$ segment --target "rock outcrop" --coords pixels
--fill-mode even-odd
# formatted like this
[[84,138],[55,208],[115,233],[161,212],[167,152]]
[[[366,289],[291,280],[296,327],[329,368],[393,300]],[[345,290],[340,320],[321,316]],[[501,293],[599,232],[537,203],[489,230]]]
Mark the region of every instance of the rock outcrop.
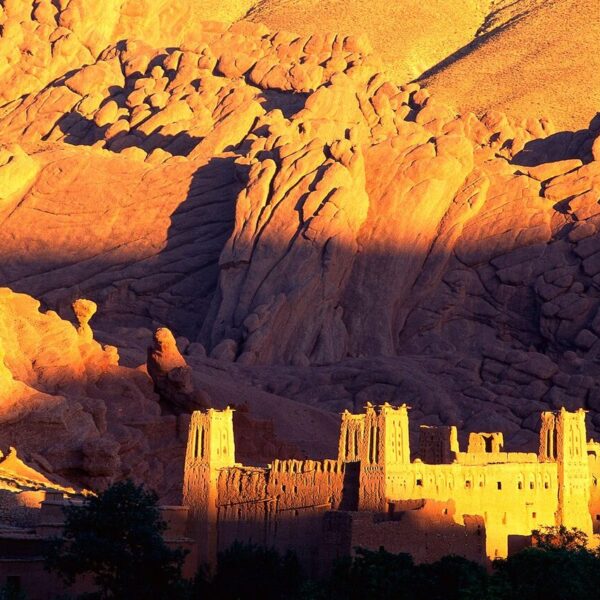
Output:
[[210,400],[202,391],[194,389],[193,372],[179,351],[172,333],[167,328],[158,328],[154,335],[153,346],[148,348],[147,370],[154,383],[154,390],[159,396],[164,407],[176,414],[185,413],[189,414],[196,410],[210,408]]
[[[235,442],[247,463],[322,451],[335,442],[336,410],[359,409],[367,402],[409,403],[413,408],[411,424],[456,424],[467,430],[503,430],[509,443],[525,449],[535,442],[538,413],[545,408],[590,408],[590,429],[599,428],[600,278],[600,131],[597,126],[557,134],[547,118],[513,118],[499,112],[459,114],[418,84],[399,84],[390,78],[364,38],[345,35],[295,35],[243,20],[231,25],[195,22],[186,8],[163,30],[148,23],[170,9],[164,2],[147,18],[130,3],[107,3],[105,24],[94,30],[85,1],[37,2],[34,11],[19,12],[19,3],[2,3],[3,40],[21,39],[22,65],[7,59],[2,73],[10,93],[0,111],[0,285],[0,296],[0,443],[15,446],[51,474],[96,490],[123,476],[145,481],[168,497],[179,485],[187,413],[196,407],[236,405],[241,439]],[[39,66],[23,44],[39,47]],[[147,31],[154,31],[138,42],[127,33]]]

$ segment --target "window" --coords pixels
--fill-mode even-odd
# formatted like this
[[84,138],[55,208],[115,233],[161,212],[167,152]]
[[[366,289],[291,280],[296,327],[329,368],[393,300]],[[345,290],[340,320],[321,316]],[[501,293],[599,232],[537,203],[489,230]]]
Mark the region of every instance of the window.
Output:
[[421,479],[417,479],[416,481],[416,485],[422,487],[423,485],[423,480]]
[[524,482],[520,481],[518,483],[518,489],[521,490],[523,489],[523,483]]
[[546,481],[544,484],[544,488],[547,489],[549,489],[549,482]]
[[195,430],[194,441],[194,458],[198,458],[199,454],[199,430],[197,429]]
[[533,519],[537,518],[537,514],[536,512],[532,512],[532,517]]
[[530,480],[529,487],[532,491],[534,488],[534,482],[532,481],[531,482]]
[[465,483],[465,487],[467,488],[471,488],[471,482],[470,480],[466,480]]
[[497,484],[497,489],[500,490],[502,489],[502,482],[498,481]]

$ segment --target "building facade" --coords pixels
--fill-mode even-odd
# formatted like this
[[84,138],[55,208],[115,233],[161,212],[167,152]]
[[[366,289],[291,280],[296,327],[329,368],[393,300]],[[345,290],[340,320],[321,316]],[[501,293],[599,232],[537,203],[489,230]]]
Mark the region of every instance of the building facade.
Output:
[[189,508],[189,535],[197,540],[200,561],[214,562],[217,553],[238,541],[294,550],[307,566],[317,572],[356,546],[377,548],[382,545],[391,552],[409,552],[419,561],[434,560],[452,552],[480,562],[503,557],[530,539],[532,530],[544,526],[576,527],[591,536],[600,520],[600,495],[597,491],[600,445],[586,440],[585,411],[542,412],[539,454],[504,452],[502,433],[470,433],[467,451],[460,451],[456,427],[421,427],[417,454],[412,459],[407,406],[395,407],[386,404],[377,408],[369,404],[363,414],[342,413],[338,457],[330,460],[276,460],[266,467],[248,467],[235,462],[232,410],[197,412],[192,415],[184,475],[183,504]]

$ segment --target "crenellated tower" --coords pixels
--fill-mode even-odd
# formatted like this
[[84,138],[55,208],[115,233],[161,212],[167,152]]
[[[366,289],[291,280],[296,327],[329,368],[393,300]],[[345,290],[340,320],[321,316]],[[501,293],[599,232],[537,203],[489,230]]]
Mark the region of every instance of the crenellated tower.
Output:
[[388,473],[401,469],[410,463],[410,453],[408,415],[408,408],[405,404],[397,408],[386,403],[377,408],[368,403],[364,417],[364,432],[359,454],[360,462],[360,483],[359,510],[385,510],[387,497],[386,488],[386,478]]
[[191,415],[184,470],[183,504],[189,508],[188,534],[198,542],[198,561],[212,564],[216,558],[217,548],[217,521],[218,479],[220,469],[235,466],[235,448],[233,428],[233,410],[227,408],[221,412],[210,408],[205,412],[196,411]]
[[581,408],[572,414],[563,408],[557,412],[543,412],[541,418],[541,422],[539,458],[541,462],[557,462],[558,506],[556,517],[556,524],[570,528],[574,527],[592,535],[592,523],[588,505],[590,494],[590,476],[587,452],[585,413]]
[[363,441],[365,422],[365,414],[355,415],[346,410],[342,413],[338,451],[338,461],[345,463],[356,462],[360,460],[361,456],[361,449]]

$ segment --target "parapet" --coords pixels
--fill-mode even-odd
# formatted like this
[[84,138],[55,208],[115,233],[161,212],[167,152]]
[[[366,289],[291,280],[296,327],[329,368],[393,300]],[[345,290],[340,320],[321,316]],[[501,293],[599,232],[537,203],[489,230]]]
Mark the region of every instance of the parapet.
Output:
[[506,452],[461,452],[456,455],[456,460],[459,464],[466,465],[478,466],[490,464],[529,464],[538,462],[538,455],[534,453]]
[[343,463],[337,460],[330,459],[326,459],[322,461],[308,460],[299,460],[293,459],[281,460],[277,459],[272,462],[269,469],[274,473],[298,474],[311,472],[332,473],[339,473],[343,468]]

